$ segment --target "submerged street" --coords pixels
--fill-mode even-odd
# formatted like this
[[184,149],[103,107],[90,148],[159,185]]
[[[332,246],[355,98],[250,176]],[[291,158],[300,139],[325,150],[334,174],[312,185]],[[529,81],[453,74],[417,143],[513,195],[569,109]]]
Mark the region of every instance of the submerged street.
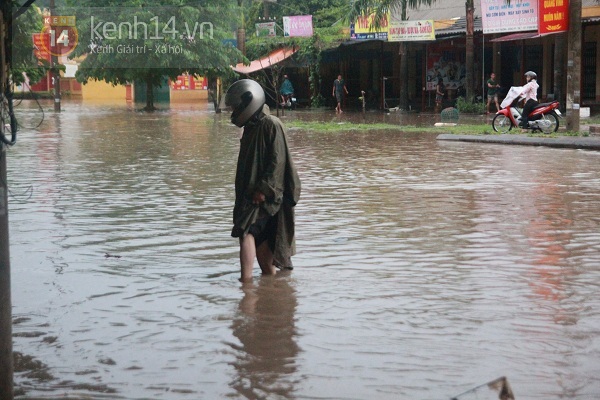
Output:
[[[15,385],[19,399],[315,399],[445,399],[501,376],[507,376],[517,399],[592,399],[600,397],[600,152],[566,149],[437,141],[432,133],[403,133],[401,114],[335,114],[334,110],[285,112],[284,125],[296,119],[344,124],[371,122],[398,123],[398,130],[317,132],[304,129],[288,129],[288,141],[304,188],[296,210],[297,248],[293,273],[261,278],[256,265],[253,285],[239,283],[238,241],[230,236],[235,172],[240,130],[229,123],[229,113],[215,114],[206,106],[181,105],[154,113],[135,112],[125,106],[64,102],[61,114],[46,112],[43,122],[35,104],[24,101],[17,112],[22,127],[18,144],[8,150],[8,164],[14,349],[24,361],[16,364]],[[422,115],[417,124],[433,125],[434,115]]]

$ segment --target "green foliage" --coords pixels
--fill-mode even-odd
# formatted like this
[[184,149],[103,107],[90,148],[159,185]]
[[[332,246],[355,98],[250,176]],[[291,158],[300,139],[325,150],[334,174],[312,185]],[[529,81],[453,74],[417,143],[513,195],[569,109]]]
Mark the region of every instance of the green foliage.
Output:
[[[165,76],[173,79],[184,73],[207,76],[231,76],[233,72],[230,67],[243,57],[238,50],[226,42],[236,24],[238,9],[233,2],[177,0],[144,1],[138,0],[68,0],[72,8],[58,11],[64,15],[76,15],[79,35],[79,44],[71,56],[84,56],[76,75],[77,80],[86,83],[89,79],[100,80],[116,85],[136,81],[146,82],[150,87],[159,86]],[[150,96],[147,108],[153,109]],[[106,27],[113,28],[106,34]]]
[[13,38],[10,51],[11,55],[12,79],[14,83],[19,84],[24,82],[23,72],[29,77],[31,85],[35,83],[45,76],[50,66],[48,62],[44,61],[38,61],[33,54],[34,48],[31,35],[34,33],[40,33],[43,27],[41,10],[35,6],[31,6],[13,22]]
[[247,59],[258,59],[281,47],[294,47],[299,49],[296,56],[299,62],[309,66],[309,80],[311,96],[311,107],[320,107],[325,104],[325,100],[320,93],[321,84],[322,80],[320,72],[321,52],[326,49],[337,46],[346,39],[341,26],[336,27],[322,28],[315,28],[314,33],[312,37],[277,37],[271,38],[259,37],[253,37],[246,43],[247,55]]
[[456,103],[456,107],[459,111],[461,113],[481,114],[485,113],[486,109],[485,103],[468,100],[463,97],[458,97]]
[[341,20],[347,14],[348,4],[348,0],[306,0],[302,1],[292,0],[279,0],[276,2],[253,1],[247,9],[245,21],[247,31],[254,31],[255,23],[260,22],[260,18],[265,17],[265,5],[267,8],[266,12],[269,18],[274,19],[280,24],[283,16],[308,15],[313,15],[313,28],[320,28],[331,27]]

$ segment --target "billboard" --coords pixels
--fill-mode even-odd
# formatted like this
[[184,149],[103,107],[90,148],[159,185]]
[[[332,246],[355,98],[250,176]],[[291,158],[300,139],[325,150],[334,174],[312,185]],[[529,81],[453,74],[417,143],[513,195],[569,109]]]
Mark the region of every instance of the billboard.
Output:
[[303,15],[299,16],[283,16],[283,24],[284,36],[289,37],[311,37],[313,33],[312,15]]
[[257,23],[255,24],[257,37],[275,37],[276,35],[276,26],[275,22],[268,22],[264,23]]
[[375,28],[374,20],[375,14],[371,14],[367,16],[360,16],[350,27],[350,35],[351,39],[357,39],[361,40],[370,39],[388,40],[388,28],[390,16],[386,14],[381,22],[380,28]]
[[400,21],[392,19],[389,24],[388,35],[388,41],[392,42],[407,41],[420,41],[435,40],[435,33],[433,20],[407,21]]
[[521,32],[538,29],[538,0],[526,0],[519,2],[513,1],[508,5],[505,0],[481,0],[481,7],[483,31],[484,34],[514,32]]
[[569,4],[568,0],[539,0],[538,9],[539,9],[538,24],[538,33],[541,34],[557,33],[567,31],[569,26]]

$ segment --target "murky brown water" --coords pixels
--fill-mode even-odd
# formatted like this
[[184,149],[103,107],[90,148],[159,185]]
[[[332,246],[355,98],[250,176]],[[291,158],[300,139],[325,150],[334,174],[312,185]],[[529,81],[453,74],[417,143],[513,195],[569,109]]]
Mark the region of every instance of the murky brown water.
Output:
[[[253,287],[238,283],[237,241],[229,236],[239,130],[228,123],[228,114],[215,115],[207,109],[184,106],[153,114],[135,113],[124,107],[65,103],[60,116],[49,112],[38,130],[24,130],[8,155],[15,351],[33,358],[15,377],[19,398],[154,399],[445,399],[505,374],[519,399],[598,399],[600,390],[600,152],[527,147],[437,142],[434,135],[384,131],[323,133],[290,129],[289,140],[303,183],[303,196],[297,208],[297,254],[294,273],[271,278],[256,277]],[[362,120],[361,115],[297,112],[283,119]],[[35,112],[21,110],[21,121],[35,124]],[[374,121],[397,121],[399,116],[368,115]]]

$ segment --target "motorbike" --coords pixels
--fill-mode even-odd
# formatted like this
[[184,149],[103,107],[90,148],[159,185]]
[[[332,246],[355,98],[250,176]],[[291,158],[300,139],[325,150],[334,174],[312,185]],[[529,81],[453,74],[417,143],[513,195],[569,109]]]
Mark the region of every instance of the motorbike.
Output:
[[281,95],[283,100],[280,104],[282,108],[286,107],[290,109],[295,109],[297,104],[297,100],[292,93],[287,95]]
[[[528,126],[523,129],[532,129],[534,132],[539,130],[545,134],[549,134],[557,131],[559,127],[559,117],[563,117],[559,109],[560,103],[557,101],[537,104],[528,117]],[[506,97],[502,103],[501,108],[493,118],[492,125],[494,131],[501,133],[507,133],[514,127],[518,127],[522,116],[522,110],[516,106],[518,99],[518,94],[522,92],[519,87],[511,87]]]

